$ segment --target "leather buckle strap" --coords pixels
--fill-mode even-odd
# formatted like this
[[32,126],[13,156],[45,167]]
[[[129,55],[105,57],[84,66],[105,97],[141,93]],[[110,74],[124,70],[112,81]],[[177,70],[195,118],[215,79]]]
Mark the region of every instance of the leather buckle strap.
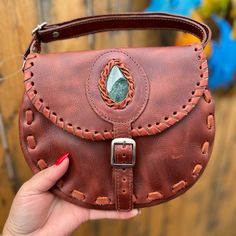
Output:
[[111,164],[113,167],[113,176],[115,195],[115,199],[116,209],[120,211],[129,211],[133,209],[133,167],[135,164],[136,157],[136,153],[135,148],[136,148],[136,144],[134,140],[130,138],[115,138],[112,142],[111,147],[112,151],[111,156]]
[[[116,138],[112,140],[111,147],[111,164],[113,167],[120,168],[126,168],[133,167],[135,165],[136,159],[136,143],[133,139],[129,138]],[[123,158],[122,162],[117,162],[116,159],[114,152],[115,148],[115,144],[116,146],[118,144],[122,144],[124,148],[127,145],[132,145],[132,157],[129,163],[129,159],[128,162],[125,162],[126,158],[125,154],[123,154]]]

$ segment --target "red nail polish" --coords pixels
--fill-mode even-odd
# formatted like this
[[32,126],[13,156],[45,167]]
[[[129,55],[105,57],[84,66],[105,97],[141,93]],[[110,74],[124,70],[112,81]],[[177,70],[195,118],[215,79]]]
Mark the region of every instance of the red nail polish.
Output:
[[55,165],[57,165],[57,166],[61,164],[67,157],[68,159],[69,153],[67,153],[63,155],[56,160]]

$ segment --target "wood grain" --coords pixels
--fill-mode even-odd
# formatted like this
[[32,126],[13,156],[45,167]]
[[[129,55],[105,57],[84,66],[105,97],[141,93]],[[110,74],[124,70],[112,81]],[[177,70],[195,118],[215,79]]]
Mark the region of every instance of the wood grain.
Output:
[[0,59],[1,63],[0,72],[1,77],[10,79],[0,82],[0,113],[2,114],[5,128],[5,133],[9,148],[9,153],[12,159],[17,179],[13,181],[11,180],[7,171],[5,159],[6,158],[6,154],[1,145],[0,158],[0,230],[1,230],[6,219],[16,190],[20,185],[22,183],[31,176],[31,172],[25,162],[20,150],[18,132],[18,112],[23,90],[21,70],[20,70],[22,63],[21,57],[31,37],[31,29],[36,25],[37,19],[37,13],[36,2],[31,0],[11,1],[4,0],[0,2],[0,15],[1,19],[0,36]]
[[[216,99],[216,118],[217,130],[213,154],[206,171],[192,189],[182,196],[168,203],[142,210],[142,214],[135,218],[126,221],[118,220],[103,220],[84,223],[73,235],[103,236],[110,235],[125,235],[146,236],[150,235],[161,236],[196,236],[200,235],[209,236],[218,236],[222,235],[235,236],[236,232],[234,224],[236,217],[236,190],[234,186],[236,178],[236,166],[235,162],[236,146],[236,85],[231,91],[214,94]],[[1,0],[0,5],[1,32],[0,43],[0,60],[23,53],[31,37],[30,33],[33,27],[43,21],[54,23],[72,19],[90,14],[100,14],[129,11],[142,11],[147,5],[149,1],[119,1],[111,0],[99,1],[71,0],[67,1],[61,0]],[[0,83],[0,112],[3,116],[7,138],[18,182],[14,184],[8,176],[4,159],[5,154],[3,149],[0,145],[0,232],[6,219],[14,194],[14,186],[18,187],[32,175],[23,158],[19,144],[18,129],[18,112],[23,91],[22,80],[22,75],[19,73],[9,79]],[[157,44],[158,38],[156,32],[150,31],[114,32],[99,33],[93,36],[84,36],[80,38],[51,43],[43,46],[43,53],[68,51],[85,50],[92,48],[96,49],[116,47],[140,46],[152,46]],[[3,64],[0,68],[0,75],[5,77],[21,67],[20,56]]]

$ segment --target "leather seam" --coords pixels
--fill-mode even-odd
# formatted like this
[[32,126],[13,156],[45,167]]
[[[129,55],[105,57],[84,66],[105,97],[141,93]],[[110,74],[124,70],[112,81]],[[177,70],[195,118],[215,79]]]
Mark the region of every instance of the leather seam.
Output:
[[117,183],[117,189],[119,189],[115,191],[117,191],[116,195],[118,193],[117,205],[117,209],[120,210],[120,195],[119,188],[120,190],[119,176],[120,175],[119,172],[121,170],[117,169],[116,171],[117,181],[116,179]]
[[129,183],[128,181],[129,187],[129,201],[130,199],[129,210],[133,209],[132,208],[132,202],[133,204],[132,200],[133,188],[133,174],[132,176],[133,171],[131,167],[128,171],[130,172],[128,172],[129,178]]

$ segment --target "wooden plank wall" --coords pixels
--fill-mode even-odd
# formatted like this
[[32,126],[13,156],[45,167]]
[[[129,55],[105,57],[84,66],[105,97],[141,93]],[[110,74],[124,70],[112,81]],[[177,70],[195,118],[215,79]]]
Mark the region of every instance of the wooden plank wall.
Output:
[[[223,235],[236,236],[235,222],[236,216],[236,191],[234,187],[236,179],[236,165],[235,161],[236,149],[236,88],[232,88],[231,92],[215,94],[216,100],[216,111],[217,133],[212,158],[206,171],[196,185],[189,191],[181,197],[165,204],[147,209],[142,209],[142,214],[134,219],[125,221],[111,220],[101,220],[83,224],[73,235],[105,236],[110,234],[115,235],[127,235],[146,236],[150,235],[163,236],[195,236],[199,235],[208,236],[218,236]],[[142,11],[147,5],[149,1],[128,1],[106,0],[102,1],[92,0],[71,0],[67,1],[61,0],[0,0],[0,17],[1,21],[0,34],[0,61],[6,61],[0,64],[0,77],[6,77],[21,68],[21,61],[19,55],[23,53],[31,37],[30,33],[33,27],[44,20],[53,23],[91,14],[99,14],[111,12],[134,11]],[[24,181],[30,177],[31,173],[24,160],[19,146],[18,129],[18,111],[23,90],[21,73],[19,72],[0,83],[0,112],[2,116],[5,129],[6,139],[9,149],[2,150],[4,145],[0,145],[0,233],[6,218],[15,192]],[[146,46],[155,45],[158,36],[152,32],[138,32],[120,32],[100,33],[93,36],[52,43],[44,47],[45,52],[63,51],[95,48],[103,48],[129,46]],[[15,171],[15,178],[9,176],[6,159],[6,154],[11,157]]]

